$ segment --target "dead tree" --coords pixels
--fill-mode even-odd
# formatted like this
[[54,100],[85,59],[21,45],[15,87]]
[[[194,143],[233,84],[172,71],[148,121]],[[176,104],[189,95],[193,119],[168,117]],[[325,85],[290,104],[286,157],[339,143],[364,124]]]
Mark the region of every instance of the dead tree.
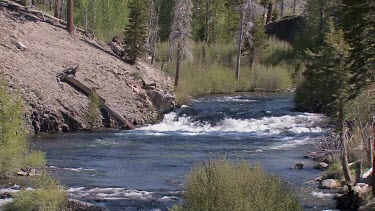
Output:
[[272,21],[272,18],[275,4],[275,0],[273,0],[269,3],[268,8],[267,16],[266,23],[267,24]]
[[252,30],[254,26],[255,16],[255,5],[252,0],[246,0],[248,1],[244,4],[240,5],[240,25],[238,45],[237,54],[236,75],[237,83],[237,88],[239,88],[240,75],[241,57],[242,49],[244,45],[245,41],[248,42],[249,46],[253,45],[253,43]]
[[150,0],[150,4],[149,13],[150,17],[149,21],[148,32],[147,42],[146,44],[148,52],[151,57],[151,64],[153,64],[153,63],[157,49],[157,45],[159,40],[159,33],[160,29],[159,24],[158,6],[159,4],[158,0]]
[[352,177],[350,173],[348,158],[348,148],[347,141],[350,139],[345,137],[346,131],[344,128],[344,118],[343,105],[343,101],[344,100],[340,99],[339,108],[338,124],[339,126],[338,131],[339,129],[339,137],[341,141],[342,145],[341,160],[343,171],[344,176],[345,180],[348,184],[351,184],[353,181]]
[[188,59],[193,60],[193,55],[189,43],[191,41],[192,21],[192,16],[193,4],[192,0],[177,0],[174,9],[174,14],[173,23],[171,28],[171,32],[169,40],[170,41],[169,58],[172,61],[172,54],[176,53],[176,66],[175,87],[179,86],[178,85],[180,76],[180,65],[183,59]]
[[73,33],[74,29],[74,24],[73,7],[73,0],[68,0],[67,3],[67,29],[69,33]]

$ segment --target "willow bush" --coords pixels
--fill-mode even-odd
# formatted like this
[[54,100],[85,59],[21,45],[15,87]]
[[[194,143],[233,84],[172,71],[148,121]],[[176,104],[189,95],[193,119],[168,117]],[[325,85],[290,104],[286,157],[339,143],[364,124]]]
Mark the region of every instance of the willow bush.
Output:
[[52,211],[65,210],[67,203],[67,195],[65,191],[59,187],[59,183],[54,180],[53,178],[49,177],[40,177],[42,178],[37,178],[35,183],[36,189],[32,191],[28,190],[22,190],[14,194],[14,200],[5,206],[4,211],[27,210]]
[[297,211],[302,209],[298,201],[278,177],[269,175],[258,165],[251,165],[244,161],[237,164],[231,162],[225,158],[217,160],[210,160],[201,165],[195,166],[191,173],[187,177],[186,186],[187,192],[184,196],[184,201],[182,205],[176,206],[172,210],[190,211],[221,210],[243,211],[246,210],[262,210],[266,211],[270,210],[286,211],[293,210]]
[[45,154],[38,151],[29,151],[27,141],[27,132],[23,126],[23,108],[21,99],[15,94],[10,94],[8,89],[9,87],[8,83],[3,76],[0,76],[0,176],[9,176],[21,168],[26,166],[35,167],[41,167],[45,165]]

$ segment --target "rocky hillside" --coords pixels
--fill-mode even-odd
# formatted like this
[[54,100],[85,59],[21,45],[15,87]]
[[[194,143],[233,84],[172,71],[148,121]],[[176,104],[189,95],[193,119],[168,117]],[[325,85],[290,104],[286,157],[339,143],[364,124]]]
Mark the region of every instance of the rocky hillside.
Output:
[[[54,26],[30,14],[11,11],[0,6],[0,70],[9,80],[11,89],[19,91],[25,103],[26,116],[30,126],[36,133],[45,132],[51,133],[73,131],[87,129],[89,125],[86,116],[89,101],[87,96],[67,83],[59,82],[56,77],[66,69],[78,64],[79,68],[75,78],[95,91],[110,106],[125,118],[135,125],[141,125],[155,122],[163,112],[170,110],[173,105],[173,98],[171,93],[172,85],[171,79],[159,70],[142,61],[133,66],[127,64],[122,60],[114,55],[106,44],[86,37],[78,32],[72,35],[68,33],[60,26]],[[102,125],[115,125],[115,121],[110,121],[106,112],[102,112]]]

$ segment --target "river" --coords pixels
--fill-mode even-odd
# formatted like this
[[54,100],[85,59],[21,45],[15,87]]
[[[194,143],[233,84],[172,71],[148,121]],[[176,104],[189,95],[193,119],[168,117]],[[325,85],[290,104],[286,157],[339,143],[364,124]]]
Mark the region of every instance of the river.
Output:
[[[140,128],[131,131],[103,130],[92,132],[72,133],[54,136],[52,135],[32,138],[32,145],[46,152],[49,169],[66,187],[71,197],[106,207],[111,210],[164,210],[181,201],[180,192],[183,188],[184,177],[194,165],[215,157],[226,156],[231,159],[245,159],[252,163],[259,163],[270,173],[278,175],[288,183],[299,198],[305,210],[325,210],[334,208],[334,202],[331,193],[324,193],[317,189],[317,183],[311,181],[323,172],[311,168],[317,163],[311,160],[303,158],[305,152],[313,148],[312,144],[317,137],[327,134],[326,119],[323,115],[296,112],[293,108],[293,98],[291,94],[254,93],[226,96],[215,95],[195,99],[192,103],[166,115],[161,123]],[[304,170],[292,170],[288,168],[301,160],[305,165]]]

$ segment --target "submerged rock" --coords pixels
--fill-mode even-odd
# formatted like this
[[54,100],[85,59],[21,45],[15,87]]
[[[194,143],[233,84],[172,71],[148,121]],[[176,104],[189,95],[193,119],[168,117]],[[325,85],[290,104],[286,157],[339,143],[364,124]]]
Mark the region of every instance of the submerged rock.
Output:
[[334,189],[338,187],[340,185],[335,181],[337,180],[332,179],[329,179],[321,181],[321,183],[319,187],[319,188],[324,189]]
[[329,165],[328,164],[323,162],[319,162],[318,164],[313,167],[314,169],[321,170],[326,170],[327,169]]
[[299,170],[303,169],[304,163],[302,162],[300,162],[294,165],[295,166],[290,167],[290,169],[295,170]]

